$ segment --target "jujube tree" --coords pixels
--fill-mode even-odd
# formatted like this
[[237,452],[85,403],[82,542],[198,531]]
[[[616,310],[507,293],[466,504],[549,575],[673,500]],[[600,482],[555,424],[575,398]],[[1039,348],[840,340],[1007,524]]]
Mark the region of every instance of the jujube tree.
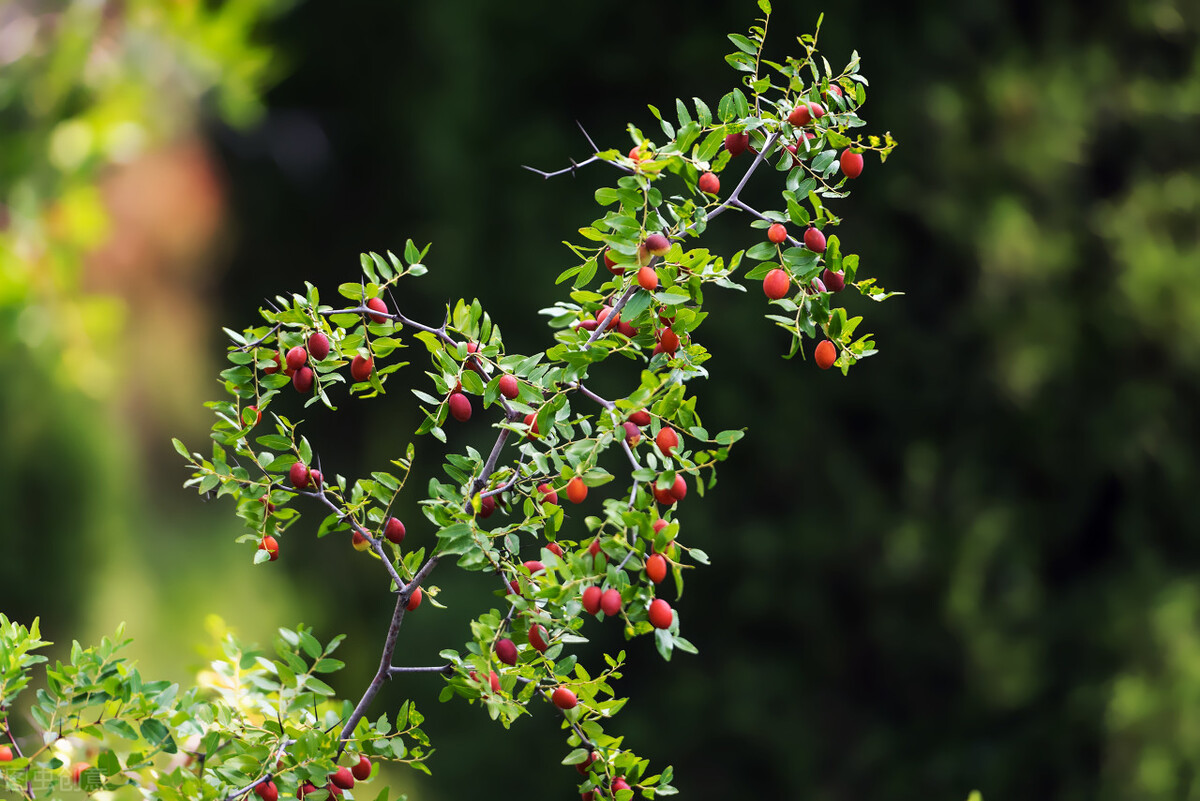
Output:
[[[817,54],[815,34],[799,37],[802,54],[775,63],[762,55],[770,4],[759,0],[765,17],[744,36],[734,34],[728,62],[745,78],[716,104],[676,101],[673,120],[652,106],[662,137],[629,126],[632,148],[599,150],[561,171],[535,171],[548,179],[596,163],[616,172],[617,181],[594,192],[601,216],[584,226],[556,283],[571,285],[567,297],[544,310],[555,342],[542,353],[520,354],[507,347],[499,325],[474,299],[454,301],[440,322],[410,318],[401,287],[425,274],[428,251],[408,241],[401,254],[363,254],[359,276],[337,287],[338,302],[325,302],[315,285],[277,298],[261,310],[262,323],[232,331],[208,454],[174,443],[193,471],[186,485],[232,501],[247,530],[239,539],[262,569],[280,569],[292,542],[312,529],[297,525],[302,508],[322,513],[316,536],[344,537],[395,601],[377,672],[357,699],[340,699],[321,677],[344,666],[333,654],[341,638],[322,644],[306,628],[282,629],[272,651],[249,649],[230,636],[220,659],[193,689],[144,680],[119,654],[122,637],[72,652],[71,663],[56,665],[30,709],[37,732],[18,736],[6,715],[37,659],[38,631],[3,620],[2,726],[15,751],[2,773],[9,788],[34,798],[33,772],[75,764],[75,781],[109,789],[134,786],[163,799],[352,795],[378,762],[402,762],[424,771],[431,748],[411,701],[389,713],[372,703],[386,680],[417,673],[441,674],[443,699],[466,698],[506,727],[539,704],[556,713],[566,739],[565,764],[575,766],[584,799],[674,794],[672,769],[655,770],[609,729],[624,701],[612,688],[626,666],[623,650],[585,666],[573,650],[597,626],[619,626],[627,638],[651,636],[662,658],[696,650],[684,635],[687,604],[680,600],[687,571],[709,560],[687,536],[686,508],[715,485],[717,469],[744,431],[708,430],[687,385],[708,376],[702,333],[706,290],[755,288],[746,301],[769,304],[767,318],[790,333],[789,359],[811,342],[817,367],[847,369],[876,350],[838,299],[845,286],[874,301],[887,297],[833,233],[841,221],[825,203],[847,196],[846,180],[863,175],[864,152],[886,158],[893,139],[858,134],[867,85],[856,53],[839,73]],[[401,521],[395,510],[417,455],[414,443],[369,477],[347,478],[305,437],[299,414],[384,395],[411,364],[399,358],[408,348],[429,360],[410,388],[424,415],[415,435],[445,442],[448,425],[495,436],[488,446],[445,455],[444,478],[431,479],[420,502],[422,519]],[[433,580],[450,562],[495,583],[496,604],[473,619],[464,644],[444,649],[427,665],[398,665],[393,661],[406,614],[434,615],[446,600]],[[701,245],[708,227],[731,210],[748,226],[747,248],[724,256]],[[591,388],[592,375],[615,356],[637,364],[639,376],[620,397],[604,397]],[[778,208],[754,209],[741,196],[753,178],[781,183]],[[80,754],[55,744],[88,743]]]

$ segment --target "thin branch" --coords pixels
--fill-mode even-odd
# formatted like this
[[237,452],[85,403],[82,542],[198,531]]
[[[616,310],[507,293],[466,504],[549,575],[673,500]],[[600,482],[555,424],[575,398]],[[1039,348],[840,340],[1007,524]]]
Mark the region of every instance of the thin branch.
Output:
[[570,167],[551,172],[543,171],[527,165],[522,165],[523,168],[547,179],[568,173],[574,174],[576,169],[578,168],[600,160],[598,156],[594,155],[581,162],[575,162],[572,158]]
[[[339,736],[340,744],[337,756],[340,757],[358,722],[365,716],[367,709],[381,688],[391,669],[391,662],[409,598],[408,587],[398,597],[383,649],[378,670],[343,727]],[[422,570],[437,559],[433,556]]]
[[388,673],[389,677],[403,674],[426,673],[440,673],[448,675],[452,674],[454,670],[454,666],[449,663],[444,665],[424,666],[393,666],[388,669]]

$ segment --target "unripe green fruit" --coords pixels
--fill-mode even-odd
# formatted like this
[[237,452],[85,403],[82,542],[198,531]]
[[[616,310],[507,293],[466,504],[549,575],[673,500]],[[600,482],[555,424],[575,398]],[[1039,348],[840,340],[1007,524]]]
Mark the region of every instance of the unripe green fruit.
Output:
[[320,332],[314,332],[309,337],[307,341],[307,348],[309,353],[315,361],[320,361],[326,358],[330,351],[330,344],[328,339],[324,333]]
[[517,662],[518,658],[518,654],[516,646],[511,639],[501,639],[496,644],[494,650],[497,657],[500,661],[510,666],[514,666]]
[[406,532],[405,526],[398,518],[390,517],[385,524],[384,535],[386,539],[395,544],[400,544],[404,539]]
[[731,157],[736,157],[746,150],[749,145],[749,135],[746,133],[735,133],[726,135],[724,142],[725,149],[729,152]]
[[803,241],[806,247],[810,250],[817,253],[824,253],[826,249],[826,237],[820,230],[814,227],[809,227],[805,232]]
[[454,419],[460,422],[466,422],[471,418],[472,412],[472,407],[469,399],[462,392],[455,392],[450,395],[448,402],[449,410]]
[[388,320],[387,314],[388,310],[386,303],[381,298],[371,298],[366,301],[365,305],[377,313],[368,314],[372,320],[377,323],[382,323]]
[[843,151],[840,157],[840,165],[843,173],[847,178],[852,179],[859,177],[863,171],[864,162],[862,154],[853,152],[847,149]]
[[361,355],[355,355],[351,361],[350,370],[352,378],[357,382],[364,382],[368,380],[373,370],[373,358],[366,358]]
[[302,462],[297,461],[290,466],[289,471],[289,479],[293,486],[299,489],[304,489],[310,484],[310,472],[308,467]]
[[601,588],[596,586],[590,586],[585,588],[582,594],[582,604],[584,609],[590,614],[596,615],[600,610],[602,593]]
[[613,588],[611,588],[603,592],[601,599],[601,610],[608,616],[614,616],[620,613],[623,605],[621,596],[619,591]]
[[516,398],[519,393],[519,383],[515,376],[506,373],[499,378],[498,385],[498,390],[501,395],[507,399],[511,400]]
[[292,382],[295,389],[302,394],[306,394],[312,390],[314,382],[314,374],[310,367],[301,367],[292,374]]
[[814,357],[817,365],[820,369],[825,370],[829,369],[835,362],[837,358],[837,350],[833,342],[829,340],[825,340],[818,344],[814,352]]
[[656,599],[650,603],[648,610],[648,618],[650,623],[657,629],[665,629],[669,628],[673,620],[673,613],[671,607],[665,600],[660,599]]
[[767,232],[768,240],[774,244],[780,244],[787,240],[787,229],[782,223],[774,223],[769,227]]
[[763,290],[765,295],[771,300],[778,300],[784,297],[789,293],[791,282],[788,273],[784,270],[780,268],[775,268],[766,275],[763,282]]
[[700,191],[710,194],[718,194],[720,189],[720,182],[718,176],[711,172],[705,172],[699,177],[697,185]]
[[553,704],[563,710],[569,710],[574,708],[577,704],[577,696],[567,688],[559,686],[553,692],[551,698]]
[[423,590],[418,586],[413,592],[406,605],[406,610],[410,612],[416,610],[421,604],[423,600]]
[[639,269],[637,276],[637,281],[640,286],[647,291],[653,291],[658,288],[659,282],[657,273],[652,267],[644,266]]

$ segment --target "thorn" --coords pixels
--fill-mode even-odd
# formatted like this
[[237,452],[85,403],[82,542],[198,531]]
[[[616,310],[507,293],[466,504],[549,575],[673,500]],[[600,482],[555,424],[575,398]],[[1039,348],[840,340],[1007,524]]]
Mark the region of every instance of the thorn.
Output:
[[576,119],[576,123],[587,140],[592,149],[593,154],[597,153],[598,149],[594,142],[590,136],[579,121]]

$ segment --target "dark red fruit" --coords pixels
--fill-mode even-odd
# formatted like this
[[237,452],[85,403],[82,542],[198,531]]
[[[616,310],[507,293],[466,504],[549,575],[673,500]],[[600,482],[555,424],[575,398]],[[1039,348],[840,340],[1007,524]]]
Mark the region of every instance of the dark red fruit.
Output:
[[307,341],[307,347],[309,352],[314,360],[320,361],[326,358],[330,351],[330,344],[328,339],[324,333],[318,332],[314,332],[309,337]]
[[763,282],[763,289],[765,296],[772,300],[777,300],[784,297],[789,293],[791,281],[787,272],[780,268],[775,268],[766,275]]
[[566,688],[560,686],[553,691],[551,698],[554,705],[563,710],[569,710],[573,708],[577,705],[577,696],[573,692]]
[[671,506],[675,504],[677,499],[671,494],[670,490],[654,486],[652,489],[652,493],[657,502],[665,506]]
[[658,433],[655,439],[658,448],[663,456],[670,457],[673,451],[679,444],[679,438],[676,432],[668,426],[663,426]]
[[618,791],[631,789],[629,784],[628,784],[623,776],[614,780],[612,784],[612,789],[614,794]]
[[686,497],[687,491],[687,485],[683,476],[677,474],[672,486],[668,490],[671,496],[677,500],[682,500]]
[[368,779],[371,773],[372,768],[370,759],[365,756],[361,756],[357,764],[351,768],[352,774],[357,781],[364,781]]
[[658,337],[658,341],[663,352],[671,354],[675,353],[678,349],[680,342],[677,334],[669,327],[665,327],[660,330]]
[[600,611],[602,592],[601,588],[596,586],[589,586],[582,592],[582,603],[584,610],[591,614],[595,615]]
[[500,394],[507,399],[511,400],[516,398],[519,393],[519,383],[515,376],[508,374],[503,374],[498,381],[498,389]]
[[666,629],[670,627],[673,619],[673,613],[671,607],[665,600],[659,599],[655,599],[650,605],[648,609],[648,617],[649,621],[655,628],[662,629]]
[[352,546],[359,551],[365,551],[370,549],[371,545],[370,541],[360,532],[356,530],[352,535]]
[[538,486],[538,490],[542,496],[542,503],[558,504],[558,497],[557,492],[550,488],[549,484],[543,483]]
[[269,375],[274,374],[280,370],[282,366],[282,363],[278,352],[273,352],[272,358],[274,365],[263,369],[264,374]]
[[788,117],[788,122],[794,126],[800,126],[807,125],[811,120],[824,116],[825,110],[820,104],[804,101],[791,112]]
[[317,469],[310,469],[310,482],[314,488],[319,488],[323,483],[323,475],[321,471]]
[[385,524],[384,533],[384,537],[391,542],[395,544],[400,544],[404,540],[406,532],[405,526],[398,518],[390,517]]
[[698,188],[703,192],[710,194],[718,194],[720,189],[720,182],[718,177],[712,172],[705,172],[698,178]]
[[591,751],[583,762],[575,764],[576,770],[582,775],[586,775],[588,772],[590,767],[599,757],[598,751]]
[[602,254],[602,262],[605,268],[611,273],[615,275],[622,275],[625,271],[625,267],[617,263],[610,258],[608,248]]
[[292,374],[292,382],[295,389],[301,393],[307,393],[312,390],[314,382],[314,374],[310,367],[301,367]]
[[254,791],[263,801],[277,801],[278,797],[278,790],[276,785],[272,781],[268,781],[255,786]]
[[629,415],[628,420],[639,426],[645,426],[650,424],[651,420],[651,416],[649,412],[645,410],[638,410]]
[[528,635],[528,641],[531,646],[540,653],[544,653],[548,648],[548,635],[546,629],[540,624],[535,624],[530,629]]
[[546,549],[552,553],[556,556],[561,557],[563,556],[563,552],[562,548],[556,542],[551,542],[546,545]]
[[834,344],[829,340],[825,340],[818,344],[814,352],[814,356],[817,366],[821,369],[825,370],[830,368],[835,362],[837,358],[837,350]]
[[365,305],[376,312],[369,315],[374,322],[378,323],[382,323],[390,319],[387,317],[388,309],[386,304],[381,298],[371,298],[366,301]]
[[286,363],[288,368],[292,370],[297,370],[307,363],[308,353],[303,346],[295,346],[288,351],[286,357]]
[[352,789],[354,785],[354,777],[349,767],[341,767],[329,776],[332,784],[341,789]]
[[465,422],[470,419],[472,412],[471,402],[467,396],[460,392],[455,392],[450,395],[448,402],[449,410],[454,419],[460,422]]
[[310,472],[308,467],[302,462],[297,461],[290,466],[289,471],[289,479],[293,486],[299,489],[304,489],[309,485],[310,479]]
[[494,649],[496,655],[499,660],[507,665],[512,666],[517,663],[518,655],[516,645],[509,639],[505,638],[498,641]]
[[421,604],[423,600],[423,590],[418,586],[413,592],[406,605],[406,610],[411,612],[417,609]]
[[731,157],[735,157],[739,155],[747,149],[749,145],[749,135],[746,133],[734,133],[726,135],[724,142],[725,149],[730,153]]
[[628,421],[622,424],[625,431],[625,438],[630,446],[636,446],[640,441],[642,435],[639,427],[633,423]]
[[492,515],[496,507],[496,501],[494,496],[489,495],[481,497],[480,505],[479,518],[486,519]]
[[352,360],[350,367],[351,376],[357,382],[364,382],[368,380],[373,370],[373,358],[364,358],[362,355],[355,355]]
[[845,286],[844,272],[834,272],[827,268],[822,271],[821,281],[829,292],[840,292]]
[[806,247],[810,250],[817,253],[824,253],[826,249],[826,239],[824,234],[818,229],[814,227],[809,227],[805,232],[803,240]]

